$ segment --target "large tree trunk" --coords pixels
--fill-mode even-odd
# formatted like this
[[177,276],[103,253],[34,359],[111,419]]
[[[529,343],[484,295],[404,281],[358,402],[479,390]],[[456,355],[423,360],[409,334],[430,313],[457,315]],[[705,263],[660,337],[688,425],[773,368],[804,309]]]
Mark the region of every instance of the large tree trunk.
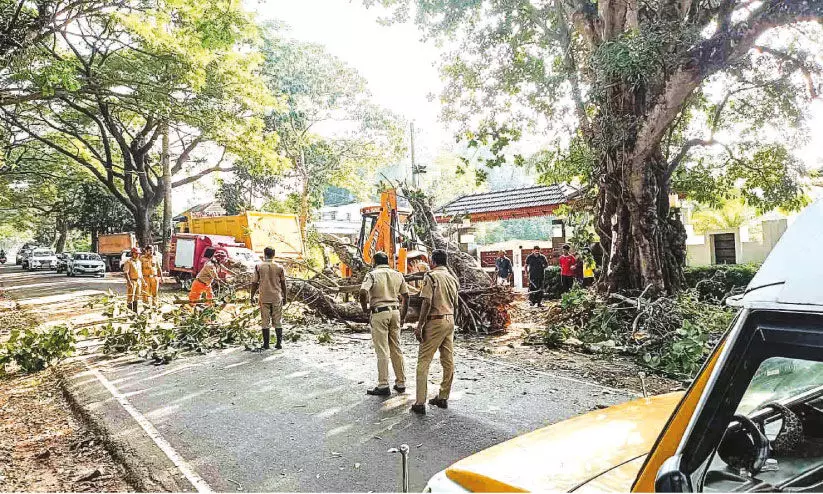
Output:
[[[669,209],[669,188],[665,176],[666,164],[659,149],[651,153],[646,161],[631,163],[625,154],[617,154],[607,157],[601,165],[606,173],[599,189],[597,229],[604,251],[606,271],[601,285],[608,291],[646,290],[658,294],[670,293],[680,289],[682,282],[682,269],[685,259],[685,231],[680,218]],[[619,162],[626,166],[614,166]]]
[[64,220],[59,219],[56,224],[57,228],[57,237],[54,248],[56,253],[62,253],[65,249],[66,244],[68,236],[68,223]]
[[172,228],[172,186],[169,151],[169,124],[165,121],[163,129],[161,156],[161,161],[163,173],[163,213],[162,236],[162,249],[163,269],[168,271],[168,253]]
[[430,200],[426,195],[418,191],[404,188],[403,193],[409,201],[413,210],[412,219],[423,242],[431,249],[441,249],[448,252],[448,266],[458,279],[461,289],[488,287],[493,283],[488,274],[484,271],[476,258],[460,250],[458,244],[448,239],[439,232]]
[[356,245],[349,244],[332,235],[325,235],[321,242],[324,245],[331,247],[337,255],[341,262],[345,264],[350,268],[352,273],[350,281],[352,284],[361,282],[367,273],[371,270],[371,266],[366,264],[359,252]]
[[[359,302],[353,302],[338,303],[333,296],[329,294],[329,290],[319,283],[315,283],[310,280],[290,280],[287,284],[288,293],[287,298],[289,302],[298,302],[307,306],[317,314],[330,320],[340,320],[358,323],[369,323],[369,314],[363,312]],[[407,324],[417,322],[421,301],[420,297],[412,296],[406,319]]]
[[137,210],[134,212],[135,222],[135,234],[138,244],[141,248],[152,243],[151,213],[153,208],[146,204],[135,204]]
[[91,252],[98,252],[99,238],[99,233],[97,229],[93,229],[90,231],[91,243]]

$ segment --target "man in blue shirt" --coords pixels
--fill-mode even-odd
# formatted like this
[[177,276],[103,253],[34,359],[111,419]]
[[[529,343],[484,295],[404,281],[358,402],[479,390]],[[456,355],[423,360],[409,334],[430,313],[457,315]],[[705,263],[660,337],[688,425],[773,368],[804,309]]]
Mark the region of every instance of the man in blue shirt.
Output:
[[511,286],[513,283],[513,269],[511,260],[505,256],[505,252],[501,250],[498,257],[495,262],[496,268],[496,283],[499,285],[507,285]]

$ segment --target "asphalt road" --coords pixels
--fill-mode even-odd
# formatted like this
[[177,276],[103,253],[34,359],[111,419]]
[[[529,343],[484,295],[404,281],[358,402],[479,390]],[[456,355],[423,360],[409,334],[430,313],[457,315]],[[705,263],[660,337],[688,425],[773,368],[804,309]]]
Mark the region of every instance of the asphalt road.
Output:
[[[421,491],[429,477],[459,459],[517,435],[602,406],[622,402],[629,398],[624,392],[489,360],[456,342],[456,378],[449,410],[431,409],[425,418],[408,413],[412,402],[415,343],[407,331],[403,336],[410,393],[385,399],[365,395],[366,388],[375,384],[376,368],[368,334],[335,335],[332,344],[319,344],[310,336],[279,351],[253,353],[235,349],[179,359],[167,366],[153,366],[129,356],[95,365],[214,490],[275,491],[395,491],[400,489],[400,458],[386,451],[403,443],[410,445],[410,478],[412,490]],[[78,279],[46,274],[18,274],[6,267],[0,269],[0,283],[24,304],[34,304],[39,299],[118,288],[119,279]],[[430,394],[441,380],[438,360],[434,360]],[[48,312],[49,303],[38,306]]]
[[[77,314],[87,312],[86,305],[95,298],[110,291],[119,294],[125,294],[125,284],[121,273],[107,273],[104,278],[90,277],[69,277],[64,273],[59,274],[54,271],[39,271],[29,272],[14,264],[10,264],[0,265],[0,285],[9,297],[14,299],[22,306],[37,313],[45,322],[61,321],[67,318],[74,318]],[[174,289],[173,279],[160,289],[165,291]]]

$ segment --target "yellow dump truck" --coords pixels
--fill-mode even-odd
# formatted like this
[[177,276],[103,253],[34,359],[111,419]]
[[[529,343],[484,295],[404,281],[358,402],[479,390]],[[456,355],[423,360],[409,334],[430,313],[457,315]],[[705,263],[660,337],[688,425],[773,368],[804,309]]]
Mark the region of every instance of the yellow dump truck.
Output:
[[234,237],[237,242],[245,244],[247,248],[262,256],[265,247],[269,246],[275,248],[277,258],[303,258],[304,248],[297,215],[249,211],[241,214],[229,216],[206,216],[198,217],[190,213],[185,213],[183,218],[176,224],[176,228],[179,233],[189,233],[215,235],[224,235]]

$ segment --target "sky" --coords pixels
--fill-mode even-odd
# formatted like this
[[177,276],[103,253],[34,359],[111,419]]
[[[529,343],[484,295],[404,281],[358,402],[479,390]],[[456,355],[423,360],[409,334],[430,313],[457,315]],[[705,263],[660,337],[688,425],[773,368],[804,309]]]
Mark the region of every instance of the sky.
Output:
[[[366,9],[360,0],[246,0],[246,7],[257,15],[259,21],[279,21],[287,26],[285,35],[298,40],[323,45],[326,50],[356,69],[366,80],[374,102],[396,113],[409,122],[414,122],[416,158],[419,162],[432,162],[440,148],[454,144],[453,135],[438,119],[440,107],[438,102],[430,100],[430,94],[438,95],[442,87],[436,65],[440,58],[440,51],[431,43],[422,43],[420,31],[411,23],[385,26],[376,21],[387,10],[377,7]],[[194,185],[175,189],[175,202],[181,211],[201,202],[203,197],[212,196],[215,190],[214,180],[204,179]],[[407,166],[405,162],[400,173],[404,173]]]
[[[376,102],[415,122],[418,154],[424,160],[431,160],[438,149],[453,144],[453,134],[445,125],[438,121],[439,107],[437,100],[431,101],[429,95],[438,95],[442,87],[436,66],[442,53],[433,43],[421,41],[421,32],[411,23],[384,26],[377,22],[378,17],[387,11],[379,7],[365,8],[360,0],[250,0],[249,7],[265,20],[280,20],[290,26],[289,35],[294,38],[324,45],[328,51],[353,66],[365,77]],[[811,106],[811,140],[805,147],[796,150],[796,155],[811,169],[823,167],[821,152],[823,148],[823,101],[817,100]]]
[[[411,23],[384,26],[376,20],[387,12],[380,7],[365,8],[361,0],[246,0],[248,8],[256,13],[260,21],[277,20],[289,27],[285,35],[300,40],[323,45],[328,51],[353,67],[366,79],[374,101],[414,123],[416,131],[416,155],[420,163],[432,163],[440,149],[454,146],[454,134],[438,119],[440,108],[439,102],[429,96],[440,94],[442,86],[436,65],[441,58],[441,50],[431,42],[422,42],[419,29]],[[823,166],[821,151],[823,147],[823,100],[812,103],[811,140],[806,146],[794,152],[809,168],[815,169]],[[179,194],[186,197],[185,203],[199,202],[194,199],[209,193],[214,187],[210,184],[203,183]],[[527,148],[534,150],[536,142],[522,143]]]
[[324,45],[329,52],[355,68],[367,81],[375,102],[399,114],[409,121],[414,121],[420,147],[438,146],[439,142],[452,142],[452,136],[438,120],[439,104],[428,97],[440,93],[441,85],[436,64],[440,59],[440,52],[434,44],[421,42],[421,32],[411,23],[384,26],[376,21],[386,10],[379,7],[365,8],[360,0],[255,0],[249,6],[263,20],[279,20],[288,25],[287,35],[295,39]]

